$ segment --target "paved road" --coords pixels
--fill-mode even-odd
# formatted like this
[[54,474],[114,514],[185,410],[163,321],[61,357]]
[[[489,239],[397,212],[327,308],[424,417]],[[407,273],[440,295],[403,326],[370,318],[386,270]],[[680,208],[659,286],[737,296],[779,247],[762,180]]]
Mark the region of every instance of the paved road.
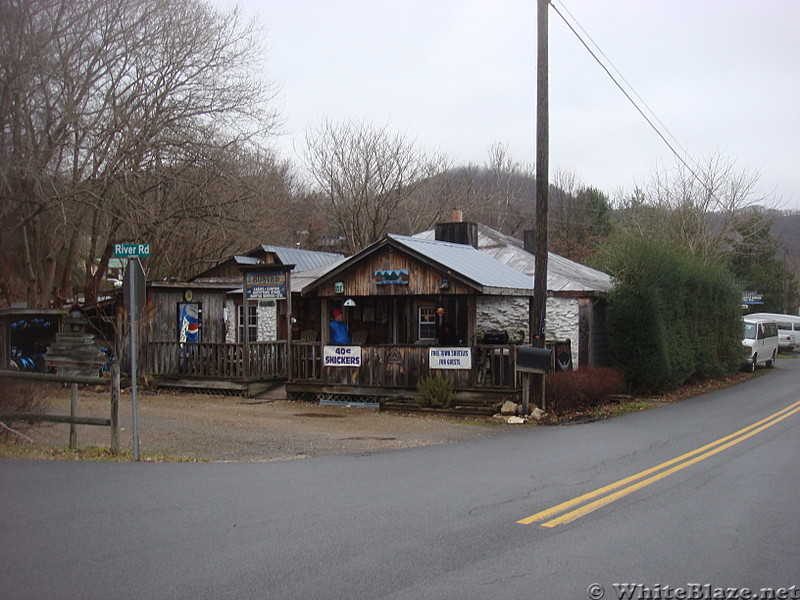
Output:
[[[776,369],[739,387],[612,420],[579,426],[525,429],[477,441],[357,456],[341,456],[265,464],[119,464],[0,460],[0,598],[124,599],[315,598],[587,599],[593,582],[605,587],[605,598],[627,597],[614,589],[614,582],[649,586],[651,598],[717,598],[722,588],[788,587],[786,598],[800,598],[800,551],[800,476],[800,360],[780,360]],[[557,509],[528,525],[525,520],[553,507]],[[631,598],[647,597],[647,590],[635,591]],[[584,496],[572,506],[562,503]]]

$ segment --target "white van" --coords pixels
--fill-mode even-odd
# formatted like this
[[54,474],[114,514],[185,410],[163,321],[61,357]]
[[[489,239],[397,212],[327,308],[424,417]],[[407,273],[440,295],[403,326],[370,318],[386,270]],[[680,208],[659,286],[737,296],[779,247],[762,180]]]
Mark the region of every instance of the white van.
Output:
[[777,323],[773,320],[755,317],[748,315],[743,319],[744,325],[744,333],[743,344],[748,350],[749,356],[745,362],[745,368],[751,372],[755,371],[756,365],[762,363],[769,368],[773,367],[778,353],[778,334]]
[[771,313],[755,313],[746,315],[746,318],[756,318],[774,320],[778,326],[779,344],[779,351],[791,351],[800,345],[800,316]]

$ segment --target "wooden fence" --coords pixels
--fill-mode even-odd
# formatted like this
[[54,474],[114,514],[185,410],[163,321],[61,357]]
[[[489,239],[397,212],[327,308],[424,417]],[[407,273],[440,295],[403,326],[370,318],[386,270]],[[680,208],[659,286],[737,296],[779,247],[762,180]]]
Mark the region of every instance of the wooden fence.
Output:
[[[68,423],[70,427],[69,434],[69,449],[77,449],[77,432],[75,426],[80,425],[106,426],[111,428],[111,450],[114,455],[119,453],[119,412],[120,390],[120,373],[118,364],[113,364],[111,368],[111,378],[73,375],[65,375],[38,373],[7,371],[0,371],[0,382],[4,379],[15,379],[32,382],[63,383],[71,383],[70,414],[66,415],[16,412],[0,412],[0,422],[7,420],[12,421],[45,422]],[[78,384],[100,385],[109,386],[111,394],[110,415],[108,419],[103,418],[82,416],[77,415],[78,403]]]

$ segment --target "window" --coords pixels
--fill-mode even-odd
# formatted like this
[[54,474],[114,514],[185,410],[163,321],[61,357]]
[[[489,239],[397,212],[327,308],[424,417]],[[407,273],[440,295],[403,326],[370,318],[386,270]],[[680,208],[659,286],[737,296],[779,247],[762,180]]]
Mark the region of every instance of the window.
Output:
[[[257,342],[258,325],[257,312],[257,305],[248,305],[248,342]],[[237,338],[240,344],[244,342],[243,312],[243,308],[242,304],[237,306],[238,325]]]
[[418,308],[418,340],[433,340],[436,336],[436,308],[432,306],[422,306]]

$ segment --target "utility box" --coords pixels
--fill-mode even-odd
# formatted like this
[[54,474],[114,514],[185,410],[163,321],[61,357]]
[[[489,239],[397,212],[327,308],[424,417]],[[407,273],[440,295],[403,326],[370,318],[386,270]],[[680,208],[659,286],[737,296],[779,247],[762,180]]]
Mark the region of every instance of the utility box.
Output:
[[545,374],[551,367],[551,350],[530,346],[521,346],[517,348],[516,371],[526,373],[534,373]]

